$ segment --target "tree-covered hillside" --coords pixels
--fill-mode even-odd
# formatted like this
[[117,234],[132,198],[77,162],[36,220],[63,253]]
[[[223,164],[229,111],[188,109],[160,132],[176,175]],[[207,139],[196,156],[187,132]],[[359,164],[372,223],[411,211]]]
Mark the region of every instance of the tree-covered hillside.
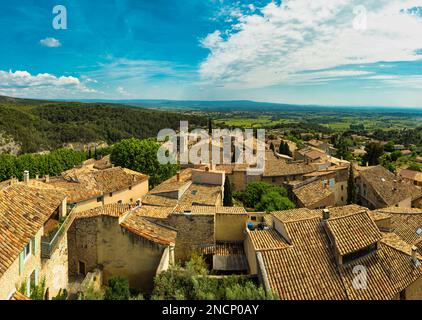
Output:
[[144,109],[122,105],[92,103],[92,104],[69,102],[52,102],[39,100],[19,99],[0,96],[0,132],[9,139],[13,139],[21,148],[20,153],[35,152],[56,149],[68,143],[79,142],[86,143],[96,141],[105,141],[110,144],[123,139],[132,137],[141,138],[153,137],[163,128],[178,129],[180,120],[188,120],[191,125],[205,127],[208,119],[181,113],[174,113]]

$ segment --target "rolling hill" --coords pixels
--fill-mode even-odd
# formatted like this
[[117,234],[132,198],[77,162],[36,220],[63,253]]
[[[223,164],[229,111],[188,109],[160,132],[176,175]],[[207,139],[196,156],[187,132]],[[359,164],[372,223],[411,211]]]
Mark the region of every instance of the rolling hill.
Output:
[[144,109],[121,104],[69,102],[23,99],[0,96],[0,151],[18,153],[25,153],[56,149],[69,143],[87,143],[97,141],[104,141],[110,144],[125,138],[134,137],[141,138],[154,137],[162,128],[179,128],[179,120],[188,120],[190,124],[197,126],[206,126],[208,120],[203,117],[170,112]]

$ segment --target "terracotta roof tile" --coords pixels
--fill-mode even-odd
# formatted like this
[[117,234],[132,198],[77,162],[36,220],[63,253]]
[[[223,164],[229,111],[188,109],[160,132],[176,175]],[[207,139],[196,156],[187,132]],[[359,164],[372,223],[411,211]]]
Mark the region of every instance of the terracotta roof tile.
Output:
[[[405,288],[422,276],[422,266],[415,267],[410,257],[410,246],[396,236],[385,235],[379,243],[379,249],[343,265],[338,265],[335,259],[335,252],[332,247],[322,219],[318,217],[310,217],[309,219],[291,220],[285,223],[286,231],[291,239],[292,245],[277,249],[276,248],[260,251],[270,287],[270,289],[275,290],[283,300],[338,300],[349,299],[353,300],[368,299],[392,299]],[[355,288],[353,284],[356,274],[354,267],[363,266],[367,273],[367,285],[366,289]],[[350,215],[342,215],[336,220],[348,220],[368,226],[370,218],[358,212]],[[379,239],[373,235],[372,240]],[[358,236],[351,230],[352,235]],[[355,219],[349,218],[356,215]]]
[[0,190],[0,276],[6,271],[35,234],[42,228],[44,224],[62,203],[62,201],[66,198],[66,194],[57,189],[49,188],[46,186],[41,188],[21,183],[17,183]]
[[289,222],[287,226],[289,235],[292,239],[293,245],[283,249],[273,250],[265,250],[260,252],[262,256],[271,289],[277,291],[281,300],[341,300],[347,298],[340,275],[330,248],[320,218],[311,219]]
[[120,225],[125,229],[135,234],[155,243],[162,245],[166,245],[175,244],[176,240],[177,232],[172,228],[157,224],[147,220],[147,219],[140,215],[140,213],[135,210],[128,214],[128,216],[122,221]]
[[[317,181],[311,182],[298,188],[293,189],[293,192],[300,201],[305,207],[311,206],[329,197],[330,196],[334,196],[334,189],[329,186],[327,181],[327,186],[324,186],[322,181],[318,180]],[[334,203],[334,197],[333,200]]]
[[76,217],[76,219],[87,218],[99,216],[103,215],[108,216],[115,217],[119,217],[133,208],[135,207],[129,204],[125,204],[113,203],[114,204],[109,204],[88,210],[80,212],[77,212]]
[[372,187],[382,200],[387,206],[392,206],[405,199],[410,198],[414,199],[420,195],[421,191],[415,186],[409,183],[403,181],[385,168],[381,166],[374,166],[360,171],[360,176]]
[[189,188],[185,191],[179,202],[180,205],[196,205],[213,206],[217,205],[221,201],[222,193],[222,187],[218,185],[195,184],[191,184]]
[[61,176],[50,178],[49,184],[65,189],[70,203],[79,202],[101,196],[106,193],[127,189],[144,181],[148,180],[148,176],[125,168],[117,167],[101,170],[94,170],[84,167],[80,168],[75,168],[64,172]]
[[201,252],[204,254],[208,254],[224,256],[237,255],[243,255],[245,254],[244,250],[243,243],[236,243],[222,242],[218,242],[214,245],[209,245],[201,248]]
[[282,176],[301,175],[316,171],[316,169],[314,166],[303,163],[287,163],[282,160],[265,160],[265,166],[263,176],[265,177]]
[[213,206],[196,206],[182,205],[178,205],[174,210],[175,213],[178,213],[189,212],[193,214],[242,214],[246,215],[248,214],[244,208],[245,207],[235,207]]
[[362,249],[381,240],[382,235],[378,228],[370,217],[366,211],[336,218],[331,218],[326,221],[327,228],[332,234],[335,246],[341,255],[345,255]]
[[289,245],[281,236],[276,230],[270,228],[265,230],[256,230],[248,232],[250,238],[253,246],[256,251],[259,251],[269,249],[279,249],[288,247]]

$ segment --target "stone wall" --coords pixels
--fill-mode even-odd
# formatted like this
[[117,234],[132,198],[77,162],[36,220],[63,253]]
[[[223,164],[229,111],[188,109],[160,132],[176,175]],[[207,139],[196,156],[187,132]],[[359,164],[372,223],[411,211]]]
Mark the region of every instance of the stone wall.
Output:
[[153,285],[153,279],[165,248],[136,235],[122,228],[119,224],[118,218],[106,216],[93,217],[77,219],[68,232],[69,246],[69,271],[71,275],[79,274],[78,265],[79,260],[86,264],[86,272],[91,272],[98,267],[102,267],[104,284],[111,277],[116,276],[120,276],[129,280],[130,287],[138,289],[143,292],[147,292],[151,290]]
[[41,276],[45,278],[46,284],[46,288],[48,291],[48,298],[50,299],[55,296],[59,293],[60,289],[68,289],[68,244],[67,235],[65,234],[61,239],[49,259],[42,259],[42,267]]
[[161,258],[166,247],[158,245],[134,234],[120,227],[116,218],[103,216],[98,219],[98,229],[97,246],[98,262],[103,268],[103,274],[105,284],[109,278],[117,275],[128,279],[130,287],[138,289],[144,292],[152,290],[153,284],[153,279],[156,273],[157,268],[160,263]]
[[245,239],[245,235],[246,223],[248,219],[248,214],[217,214],[215,218],[215,241],[242,241]]
[[406,300],[422,300],[422,277],[421,277],[407,287],[405,290]]
[[171,214],[165,222],[177,230],[177,238],[175,248],[175,261],[185,261],[189,256],[191,252],[202,246],[211,245],[215,244],[214,237],[214,214]]
[[80,274],[79,265],[79,261],[85,263],[86,268],[86,272],[90,272],[96,268],[98,264],[97,251],[97,219],[95,218],[88,218],[76,219],[68,231],[67,237],[68,239],[68,248],[69,256],[68,260],[69,270],[69,275],[74,276]]
[[[10,295],[14,293],[17,290],[15,289],[20,287],[22,283],[26,283],[26,281],[36,269],[41,276],[41,237],[43,233],[43,228],[41,228],[35,236],[38,242],[38,247],[36,252],[31,251],[31,254],[28,256],[23,265],[23,270],[19,273],[19,256],[15,258],[13,262],[6,272],[0,277],[0,300],[5,300],[10,298]],[[38,278],[41,280],[41,277]]]

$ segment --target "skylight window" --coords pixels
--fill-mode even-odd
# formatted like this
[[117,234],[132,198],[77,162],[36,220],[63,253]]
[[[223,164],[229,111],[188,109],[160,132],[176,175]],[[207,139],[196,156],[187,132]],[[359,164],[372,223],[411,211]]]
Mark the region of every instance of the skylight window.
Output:
[[422,235],[422,227],[420,227],[416,230],[416,234],[418,235]]

